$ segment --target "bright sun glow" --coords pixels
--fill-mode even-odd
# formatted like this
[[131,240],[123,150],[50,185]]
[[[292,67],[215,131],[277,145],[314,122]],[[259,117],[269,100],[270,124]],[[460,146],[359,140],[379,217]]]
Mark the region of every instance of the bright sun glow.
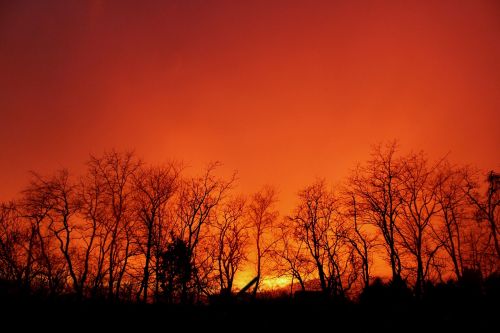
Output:
[[267,289],[272,290],[279,289],[285,287],[290,284],[291,281],[289,277],[279,277],[275,278],[265,279],[262,283],[262,285],[263,289]]

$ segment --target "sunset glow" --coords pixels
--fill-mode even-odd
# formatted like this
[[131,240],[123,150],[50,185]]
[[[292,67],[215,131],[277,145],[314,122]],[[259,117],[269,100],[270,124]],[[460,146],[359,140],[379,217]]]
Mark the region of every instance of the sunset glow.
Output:
[[[496,191],[500,161],[500,0],[458,1],[283,1],[206,1],[198,0],[138,1],[98,0],[80,1],[3,1],[0,8],[0,202],[5,202],[5,221],[30,220],[33,239],[49,239],[39,231],[49,213],[34,209],[33,201],[46,203],[41,189],[55,191],[46,180],[58,170],[69,169],[54,178],[75,189],[75,231],[82,221],[105,224],[101,232],[116,235],[123,231],[127,246],[96,233],[105,240],[98,246],[85,240],[91,254],[101,253],[92,268],[109,263],[109,273],[96,274],[95,294],[129,289],[129,295],[147,302],[168,283],[167,278],[153,286],[153,256],[158,262],[155,274],[173,267],[190,276],[210,260],[195,255],[198,246],[219,260],[212,259],[220,274],[205,284],[222,294],[243,288],[256,276],[262,279],[254,291],[286,289],[290,285],[295,267],[282,273],[276,248],[288,246],[287,241],[301,243],[294,260],[308,268],[299,273],[325,290],[342,289],[332,271],[341,271],[356,292],[369,285],[375,276],[410,281],[418,298],[425,281],[459,276],[457,263],[444,258],[455,255],[452,234],[450,251],[439,228],[430,227],[431,215],[442,224],[445,208],[416,209],[411,202],[443,199],[458,183],[471,245],[476,241],[476,228],[481,241],[497,232],[498,207],[488,211],[473,199]],[[214,281],[221,278],[224,252],[231,241],[240,241],[235,261],[240,265],[229,286]],[[407,211],[369,196],[386,192],[386,182],[393,181],[392,165],[399,167],[397,206],[408,199]],[[417,234],[411,220],[432,240],[435,251],[406,239]],[[148,190],[160,184],[165,185],[148,221]],[[498,262],[492,237],[487,239],[489,274]],[[54,237],[54,249],[65,249],[53,218],[46,230]],[[120,180],[130,192],[116,200],[126,190],[113,188],[106,176],[131,175]],[[363,259],[372,266],[361,284],[362,274],[345,268],[362,264]],[[430,195],[410,181],[428,172],[421,182],[433,188]],[[307,244],[316,227],[326,245]],[[131,237],[137,222],[150,234]],[[187,282],[179,278],[184,292],[175,296],[186,302]],[[38,212],[13,216],[18,206]],[[126,275],[127,264],[145,276]],[[83,283],[72,283],[76,293],[85,294]],[[123,272],[113,271],[112,260],[124,265]],[[389,170],[388,175],[378,185],[377,173]],[[130,255],[128,246],[145,240],[147,246],[141,243]],[[197,298],[210,294],[197,285]],[[168,231],[153,228],[169,220]],[[268,261],[259,267],[259,250]],[[124,199],[119,208],[104,205]],[[339,268],[330,251],[334,253],[345,266]],[[401,263],[397,249],[411,264]],[[365,254],[357,246],[362,243],[367,246]],[[415,211],[429,213],[415,218]],[[103,243],[111,249],[104,256]],[[477,269],[486,277],[484,265]],[[429,257],[423,265],[422,253]]]
[[9,199],[24,186],[28,170],[49,171],[62,167],[80,170],[89,153],[99,154],[110,148],[132,148],[149,161],[180,160],[197,169],[214,160],[221,160],[229,171],[238,169],[241,191],[254,191],[267,182],[279,187],[281,209],[288,210],[292,205],[297,190],[318,176],[338,181],[359,161],[365,159],[372,144],[398,138],[403,149],[423,149],[433,157],[450,153],[453,160],[491,169],[499,166],[499,142],[500,34],[499,5],[497,1],[404,1],[372,2],[310,1],[148,1],[147,5],[137,1],[109,1],[94,0],[78,2],[30,1],[2,3],[0,26],[0,115],[1,183],[0,198]]

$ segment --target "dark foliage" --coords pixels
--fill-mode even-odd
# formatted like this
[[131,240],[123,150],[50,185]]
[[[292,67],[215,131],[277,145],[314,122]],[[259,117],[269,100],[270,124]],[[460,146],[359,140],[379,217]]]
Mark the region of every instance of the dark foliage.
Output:
[[189,296],[189,285],[196,269],[192,263],[192,256],[186,242],[178,238],[171,243],[161,257],[160,272],[160,278],[164,299],[168,303],[174,303],[176,302],[187,303]]

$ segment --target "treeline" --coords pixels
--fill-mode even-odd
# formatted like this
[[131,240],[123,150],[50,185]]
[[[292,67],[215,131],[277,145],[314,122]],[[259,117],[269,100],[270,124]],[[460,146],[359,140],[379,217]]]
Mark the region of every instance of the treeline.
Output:
[[88,159],[86,172],[78,178],[64,169],[47,176],[34,174],[18,200],[0,204],[0,279],[12,289],[49,296],[70,295],[78,299],[95,298],[144,302],[193,303],[206,300],[210,295],[233,295],[235,276],[244,269],[252,268],[257,278],[249,291],[256,297],[264,278],[289,278],[291,290],[316,290],[329,297],[352,297],[372,284],[374,261],[385,261],[390,269],[392,284],[409,285],[415,297],[421,297],[427,284],[461,279],[471,272],[484,278],[500,273],[499,218],[499,192],[500,176],[493,171],[485,175],[469,167],[452,165],[446,158],[431,162],[421,153],[398,154],[395,143],[375,146],[368,160],[357,167],[341,185],[331,188],[325,180],[318,180],[298,191],[296,208],[281,216],[276,208],[277,191],[269,185],[250,195],[236,193],[236,176],[217,177],[219,164],[211,164],[197,176],[187,176],[180,163],[172,162],[157,166],[146,164],[133,153],[112,151]]

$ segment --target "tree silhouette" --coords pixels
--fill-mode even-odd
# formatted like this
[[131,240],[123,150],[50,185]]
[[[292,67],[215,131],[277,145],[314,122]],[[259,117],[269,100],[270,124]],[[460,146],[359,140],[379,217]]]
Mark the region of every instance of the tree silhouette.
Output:
[[133,224],[135,222],[132,218],[133,196],[133,183],[134,175],[142,163],[132,152],[119,153],[114,151],[104,153],[102,157],[91,156],[88,165],[91,173],[97,177],[97,181],[102,190],[103,200],[105,200],[105,205],[100,207],[103,209],[102,216],[107,235],[105,237],[107,241],[104,245],[104,252],[108,255],[107,266],[107,296],[111,300],[119,297],[122,281],[128,266],[130,257],[134,256],[132,245],[132,241],[133,237],[132,233],[134,229]]
[[143,230],[139,233],[141,248],[144,255],[144,260],[143,277],[138,294],[139,298],[142,292],[143,301],[147,303],[150,280],[150,265],[154,243],[154,237],[164,216],[166,215],[166,205],[174,194],[176,190],[179,173],[179,168],[174,163],[170,163],[164,167],[151,167],[147,168],[141,167],[134,177],[134,196],[135,210],[137,211],[138,219],[143,223],[138,227]]
[[418,298],[421,296],[429,265],[430,262],[442,244],[432,244],[430,234],[432,224],[439,207],[436,197],[436,188],[435,171],[438,166],[429,166],[427,161],[422,153],[416,154],[414,153],[404,157],[401,175],[401,188],[400,192],[402,204],[401,207],[401,223],[394,225],[400,237],[402,246],[414,257],[416,264],[415,292]]
[[401,210],[402,202],[400,198],[402,164],[399,158],[396,157],[397,146],[395,142],[387,144],[385,147],[379,145],[374,147],[372,153],[372,157],[365,166],[359,166],[351,178],[350,181],[357,196],[360,198],[359,203],[363,210],[370,215],[370,221],[379,231],[385,243],[385,247],[387,252],[393,280],[401,280],[401,273],[402,267],[396,239],[397,235],[396,226]]
[[479,221],[485,220],[489,223],[490,231],[496,253],[498,259],[500,259],[500,243],[498,239],[499,230],[500,202],[500,193],[499,189],[500,185],[500,175],[491,170],[487,176],[487,189],[485,195],[480,195],[479,190],[480,186],[477,180],[477,174],[465,171],[464,175],[466,186],[466,194],[471,202],[477,210],[476,217]]
[[21,225],[16,206],[13,202],[0,204],[0,279],[4,280],[13,281],[19,285],[22,285],[27,269],[23,265],[22,259],[23,251],[22,245],[23,239],[27,236]]
[[289,218],[286,216],[278,226],[278,230],[275,236],[277,239],[277,243],[275,249],[273,250],[274,270],[279,277],[285,276],[290,278],[290,290],[293,292],[295,280],[299,283],[302,292],[306,291],[306,287],[305,283],[309,280],[315,271],[314,264],[310,259],[307,252],[307,248],[304,240],[296,238],[296,231],[293,224],[291,224]]
[[217,216],[214,226],[216,230],[216,244],[217,242],[216,257],[219,284],[220,286],[220,294],[231,295],[234,283],[235,275],[241,268],[242,264],[247,258],[245,250],[249,238],[248,231],[249,227],[248,222],[244,220],[245,216],[245,200],[241,197],[237,197],[225,203],[221,210],[220,216]]
[[367,288],[370,284],[372,257],[376,245],[376,235],[368,229],[371,224],[365,219],[370,216],[364,212],[358,203],[356,193],[349,188],[345,188],[343,195],[344,215],[350,225],[346,234],[346,237],[348,241],[352,246],[360,260],[361,264],[361,275],[363,283],[363,288]]
[[213,219],[216,208],[225,197],[235,180],[235,173],[228,181],[215,175],[216,170],[220,165],[220,163],[211,163],[200,176],[185,179],[181,184],[179,189],[177,206],[175,208],[175,214],[177,218],[176,226],[175,226],[178,237],[184,241],[188,248],[189,256],[192,260],[191,264],[196,268],[193,277],[196,290],[196,296],[199,298],[203,294],[208,294],[214,268],[214,243],[210,234],[209,223]]
[[166,251],[162,254],[160,266],[160,279],[162,282],[161,286],[165,295],[167,302],[172,303],[176,302],[187,303],[191,287],[192,278],[196,273],[196,269],[193,265],[191,252],[187,243],[183,239],[175,238],[168,247]]
[[295,230],[298,240],[304,242],[310,257],[314,262],[321,289],[325,295],[344,296],[346,291],[350,288],[357,278],[357,263],[354,256],[355,251],[348,240],[346,226],[339,212],[339,202],[332,190],[328,190],[324,180],[319,180],[299,192],[299,203],[294,213],[289,219],[295,226]]
[[[288,216],[278,220],[277,191],[269,185],[247,197],[235,191],[235,174],[228,178],[217,176],[220,163],[211,164],[197,176],[186,176],[178,163],[170,162],[154,166],[146,164],[132,153],[113,151],[89,158],[86,171],[79,177],[64,169],[47,175],[33,174],[18,199],[0,204],[0,285],[53,299],[61,297],[82,301],[90,299],[113,302],[161,302],[190,304],[209,301],[213,295],[231,295],[239,284],[238,274],[255,265],[256,277],[249,289],[254,297],[276,292],[263,288],[262,280],[269,278],[289,279],[290,296],[298,288],[305,293],[320,291],[324,300],[355,299],[361,290],[372,290],[375,268],[383,267],[380,259],[386,258],[392,276],[390,282],[379,282],[389,302],[426,302],[445,289],[453,296],[474,289],[474,300],[481,300],[485,294],[494,293],[500,264],[495,238],[498,234],[498,174],[490,172],[484,182],[473,168],[453,165],[444,158],[432,163],[421,152],[397,155],[395,144],[375,147],[371,158],[356,169],[343,186],[329,187],[326,180],[318,180],[299,191],[296,205]],[[476,276],[474,286],[465,287],[472,276]],[[234,299],[241,300],[244,291]]]
[[437,240],[443,247],[450,258],[456,279],[460,281],[464,269],[463,236],[466,227],[465,223],[467,203],[465,202],[466,198],[463,189],[463,185],[462,175],[460,171],[450,165],[448,162],[444,161],[440,166],[437,172],[436,181],[436,199],[442,220],[442,224],[436,228],[432,226],[434,235]]
[[253,295],[255,296],[260,286],[262,274],[263,259],[271,252],[276,240],[272,239],[270,234],[274,227],[275,222],[279,214],[274,208],[277,198],[276,190],[270,186],[264,186],[261,190],[252,196],[249,206],[249,218],[253,228],[253,235],[255,243],[256,257],[256,267],[257,279],[253,289]]

